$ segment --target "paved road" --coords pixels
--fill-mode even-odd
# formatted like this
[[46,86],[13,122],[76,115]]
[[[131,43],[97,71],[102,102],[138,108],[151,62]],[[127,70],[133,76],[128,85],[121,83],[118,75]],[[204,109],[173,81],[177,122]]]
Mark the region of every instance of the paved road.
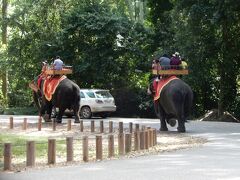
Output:
[[[76,166],[72,166],[57,168],[52,168],[41,170],[31,170],[19,173],[0,173],[0,180],[41,180],[45,179],[52,180],[73,180],[77,179],[82,180],[114,180],[112,179],[121,180],[162,180],[173,180],[177,179],[184,180],[231,180],[240,180],[240,124],[234,123],[204,122],[196,121],[190,121],[186,126],[188,131],[187,133],[194,136],[199,136],[207,138],[210,141],[201,147],[182,150],[150,156],[139,157],[132,159],[124,159],[81,164]],[[130,121],[151,125],[153,127],[159,127],[158,120],[146,119],[122,119],[114,118],[110,120],[118,121],[122,120],[126,123]],[[174,131],[176,129],[170,129]]]

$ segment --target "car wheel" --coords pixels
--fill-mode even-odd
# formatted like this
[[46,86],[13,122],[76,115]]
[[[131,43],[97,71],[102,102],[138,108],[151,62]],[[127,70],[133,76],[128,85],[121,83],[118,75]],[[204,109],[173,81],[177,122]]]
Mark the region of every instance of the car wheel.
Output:
[[56,108],[52,108],[51,118],[52,116],[52,118],[56,118],[57,116],[57,112]]
[[80,114],[81,118],[86,119],[87,119],[91,118],[92,114],[91,109],[89,107],[85,106],[86,107],[82,107],[81,110]]

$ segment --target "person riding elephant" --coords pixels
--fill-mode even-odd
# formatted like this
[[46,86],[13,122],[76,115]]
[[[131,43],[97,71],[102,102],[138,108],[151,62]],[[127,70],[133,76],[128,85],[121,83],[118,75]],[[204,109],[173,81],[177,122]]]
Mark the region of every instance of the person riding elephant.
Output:
[[57,122],[60,123],[62,122],[62,118],[63,114],[66,109],[71,109],[74,111],[75,119],[75,123],[80,123],[79,119],[80,99],[80,90],[79,86],[66,77],[62,76],[61,79],[62,79],[58,84],[56,87],[54,92],[51,92],[54,94],[50,94],[50,99],[49,97],[46,93],[44,85],[48,79],[44,79],[41,81],[40,88],[40,93],[33,91],[34,99],[35,102],[39,110],[39,114],[40,116],[44,116],[46,119],[46,121],[50,121],[51,119],[52,108],[55,107],[55,108],[59,108],[59,112],[56,119]]
[[181,64],[181,58],[179,53],[177,52],[175,52],[172,56],[170,60],[170,64],[172,69],[179,69],[179,65]]
[[171,61],[167,54],[163,54],[159,59],[160,64],[163,70],[170,69],[170,61]]
[[53,69],[56,70],[62,70],[62,69],[64,65],[63,61],[60,59],[60,56],[56,56],[56,58],[53,63]]
[[[154,105],[155,111],[157,115],[160,119],[160,131],[168,131],[168,129],[166,123],[167,122],[169,123],[172,118],[176,118],[178,121],[178,128],[177,128],[179,132],[184,132],[186,131],[185,126],[186,119],[189,115],[191,110],[193,98],[193,93],[189,85],[185,83],[185,82],[178,78],[173,78],[173,79],[163,86],[163,87],[160,92],[159,97],[159,98],[154,99]],[[148,92],[149,92],[154,96],[156,92],[156,90],[154,90],[153,81],[150,84]]]

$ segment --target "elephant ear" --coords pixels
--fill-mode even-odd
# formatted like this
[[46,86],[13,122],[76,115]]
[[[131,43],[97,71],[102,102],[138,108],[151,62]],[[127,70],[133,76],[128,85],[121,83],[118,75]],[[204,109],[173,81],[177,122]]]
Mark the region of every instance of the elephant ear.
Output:
[[152,95],[154,95],[155,92],[154,91],[153,85],[154,79],[154,77],[150,82],[147,90],[147,94]]
[[147,94],[150,95],[154,94],[153,93],[150,89],[150,86],[148,86],[147,90]]

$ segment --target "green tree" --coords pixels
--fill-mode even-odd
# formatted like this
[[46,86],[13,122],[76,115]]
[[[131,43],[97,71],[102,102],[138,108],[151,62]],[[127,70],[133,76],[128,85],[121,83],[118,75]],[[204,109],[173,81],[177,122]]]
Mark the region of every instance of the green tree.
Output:
[[40,61],[47,59],[49,63],[56,54],[60,55],[67,65],[72,65],[74,69],[74,73],[70,78],[77,82],[81,88],[87,87],[88,88],[94,87],[115,90],[120,102],[124,98],[118,93],[121,88],[130,94],[134,93],[137,98],[130,97],[128,102],[121,103],[130,105],[135,104],[134,113],[138,113],[139,109],[138,105],[143,101],[140,94],[144,91],[147,85],[147,75],[144,73],[135,72],[136,69],[146,71],[148,66],[148,54],[152,54],[150,49],[152,31],[141,24],[132,22],[126,14],[126,7],[121,0],[116,3],[110,0],[103,2],[95,0],[89,1],[51,1],[47,0],[35,1],[25,1],[15,0],[13,2],[14,10],[9,19],[11,30],[11,38],[9,42],[8,52],[9,62],[8,66],[10,74],[10,106],[25,106],[29,104],[31,100],[31,93],[30,89],[26,91],[29,81],[33,79],[40,71],[41,66]]
[[66,18],[63,25],[63,33],[62,46],[64,49],[65,54],[71,56],[65,56],[69,64],[73,64],[75,73],[75,80],[79,77],[78,82],[84,87],[90,86],[103,88],[122,87],[130,86],[131,79],[136,68],[146,62],[147,56],[143,51],[148,51],[146,46],[149,32],[140,25],[138,24],[134,25],[127,17],[121,16],[117,13],[113,13],[110,7],[103,3],[101,5],[97,3],[93,3],[91,4],[86,4],[84,8],[77,7],[70,12]]
[[237,76],[239,73],[239,64],[238,59],[239,54],[237,50],[239,47],[239,39],[236,35],[239,30],[239,10],[240,6],[233,1],[229,0],[221,1],[210,0],[198,1],[183,0],[181,1],[176,1],[175,18],[177,20],[175,24],[176,31],[177,44],[184,54],[189,60],[190,67],[192,68],[192,74],[189,78],[196,92],[199,106],[202,106],[204,110],[218,106],[219,114],[220,116],[226,110],[233,112],[233,107],[236,102],[237,84]]
[[174,6],[171,0],[148,0],[148,6],[150,10],[148,17],[148,21],[152,23],[151,24],[154,30],[154,34],[153,38],[154,42],[152,45],[152,49],[156,49],[154,50],[157,51],[158,55],[161,54],[168,54],[170,55],[177,50],[178,50],[176,46],[174,45],[175,43],[174,35],[175,33],[173,30],[172,22],[173,22],[171,14],[172,9],[173,10]]
[[[31,94],[30,90],[26,91],[29,81],[31,80],[40,73],[41,65],[41,61],[48,59],[50,64],[51,58],[55,56],[58,52],[56,46],[54,46],[58,40],[57,35],[60,29],[60,14],[68,8],[68,1],[51,1],[45,0],[37,1],[19,1],[17,0],[12,2],[14,8],[13,12],[9,18],[9,25],[11,28],[11,39],[9,40],[8,51],[8,57],[9,83],[10,87],[9,91],[10,99],[9,105],[13,105],[17,106],[22,105],[27,105],[31,100]],[[18,97],[22,99],[27,99],[24,101],[15,101]]]
[[[1,53],[5,53],[6,52],[2,52],[6,49],[3,47],[7,46],[7,32],[8,22],[7,18],[8,10],[9,1],[7,0],[2,0],[2,21],[1,26],[2,34],[1,49]],[[5,99],[7,98],[8,87],[7,86],[8,78],[8,73],[5,65],[1,67],[1,72],[0,76],[2,80],[2,94]],[[2,55],[2,58],[6,58],[7,57]],[[8,59],[3,60],[6,62],[7,60]]]

